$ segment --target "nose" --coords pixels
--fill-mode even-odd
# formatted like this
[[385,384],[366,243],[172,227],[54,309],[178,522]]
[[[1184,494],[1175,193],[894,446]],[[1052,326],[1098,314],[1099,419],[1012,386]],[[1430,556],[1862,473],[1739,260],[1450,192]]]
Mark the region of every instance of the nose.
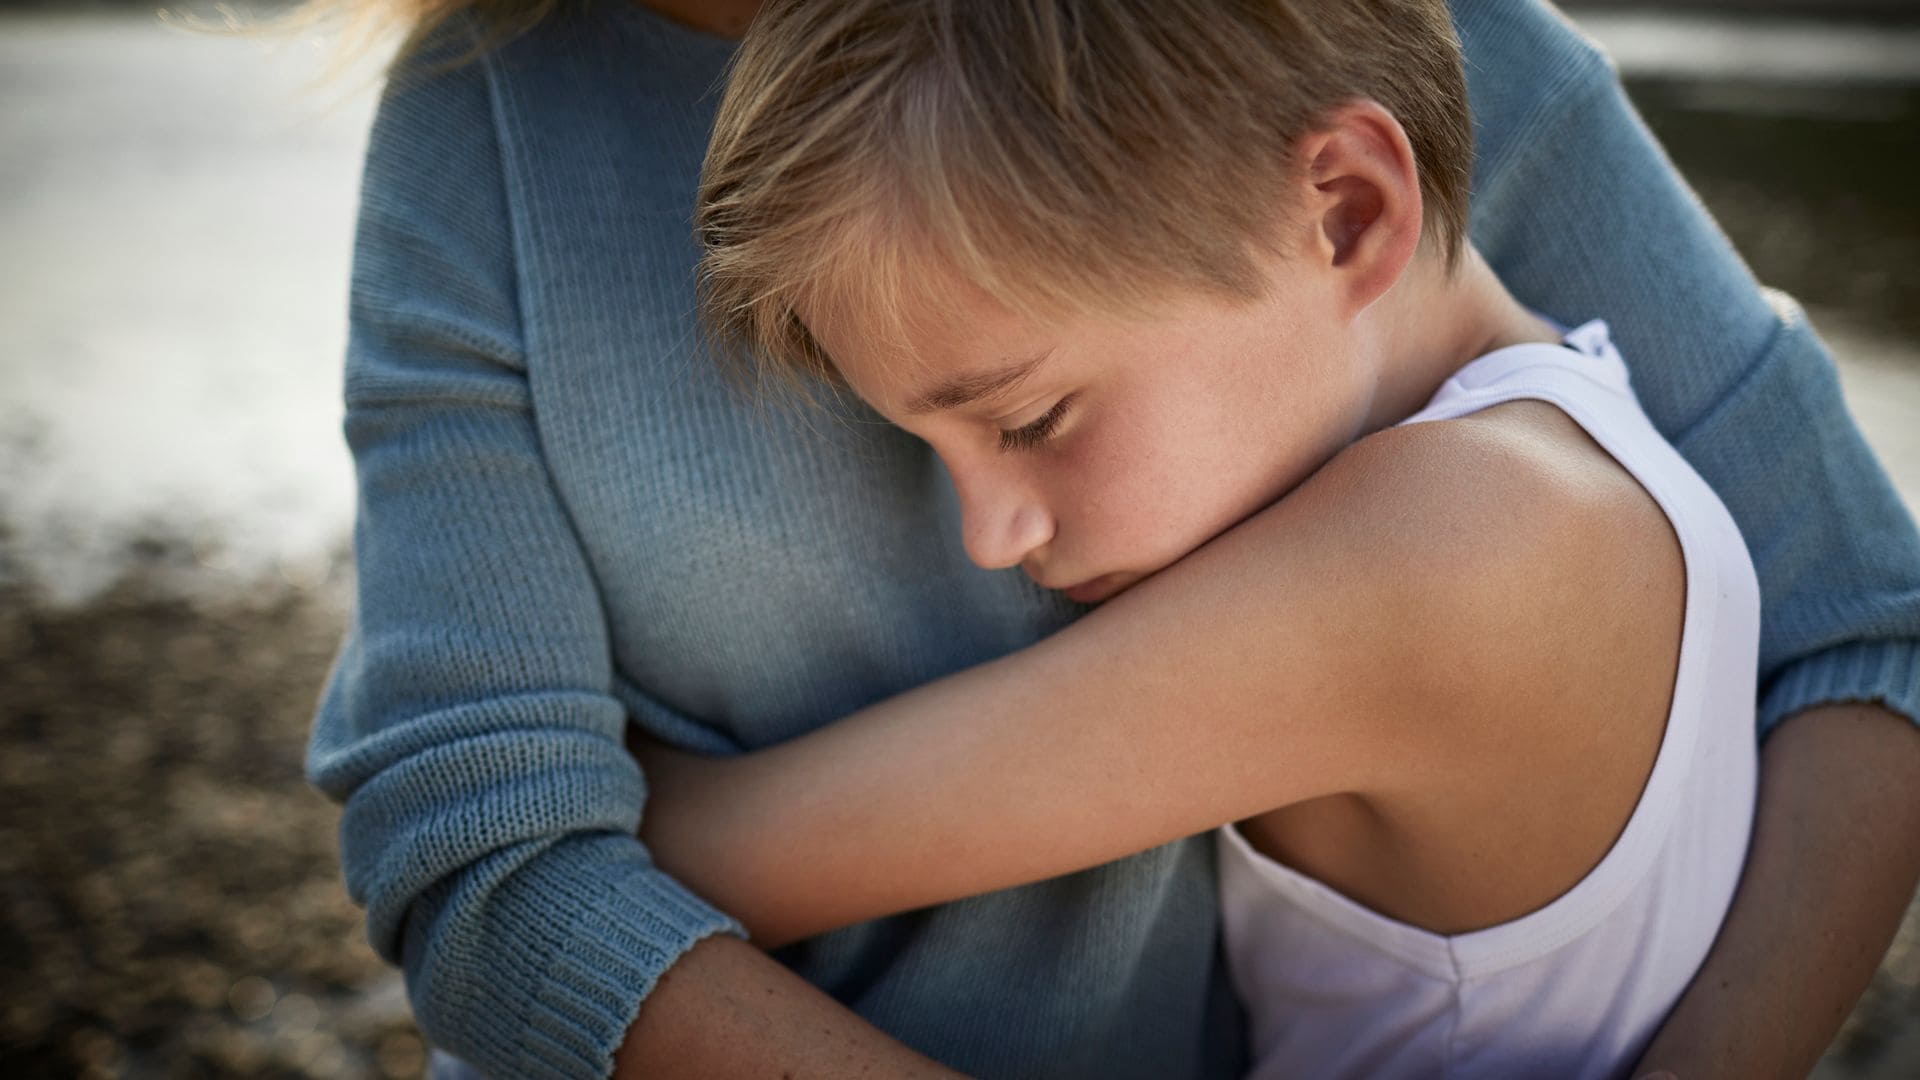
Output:
[[963,546],[972,562],[985,569],[998,569],[1019,565],[1033,552],[1054,539],[1055,521],[1039,494],[1008,470],[977,465],[963,470],[948,463],[960,505]]

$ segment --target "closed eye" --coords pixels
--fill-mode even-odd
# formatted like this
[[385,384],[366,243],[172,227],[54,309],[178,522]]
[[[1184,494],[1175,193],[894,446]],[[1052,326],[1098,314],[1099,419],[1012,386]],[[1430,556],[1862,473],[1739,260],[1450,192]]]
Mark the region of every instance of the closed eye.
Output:
[[1019,428],[1000,432],[999,446],[1002,453],[1033,449],[1044,443],[1054,432],[1066,414],[1076,395],[1069,394],[1032,422]]

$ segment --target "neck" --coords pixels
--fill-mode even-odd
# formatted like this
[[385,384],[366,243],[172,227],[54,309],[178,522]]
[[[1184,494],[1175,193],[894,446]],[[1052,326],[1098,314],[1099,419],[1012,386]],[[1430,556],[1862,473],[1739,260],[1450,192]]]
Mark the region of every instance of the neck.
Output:
[[1423,256],[1414,261],[1398,283],[1370,311],[1379,362],[1376,388],[1366,422],[1368,433],[1393,425],[1420,410],[1447,379],[1476,357],[1506,346],[1529,342],[1558,343],[1560,334],[1513,298],[1475,249],[1465,248],[1454,271],[1449,275],[1438,258]]
[[762,0],[636,0],[639,4],[681,24],[703,32],[738,41],[760,8]]

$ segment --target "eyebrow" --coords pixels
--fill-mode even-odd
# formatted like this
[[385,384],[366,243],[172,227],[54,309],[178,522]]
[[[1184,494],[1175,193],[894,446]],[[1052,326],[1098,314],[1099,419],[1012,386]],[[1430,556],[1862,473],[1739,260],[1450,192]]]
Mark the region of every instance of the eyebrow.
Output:
[[907,407],[907,413],[917,415],[957,408],[1004,391],[1024,380],[1051,356],[1053,349],[1031,358],[1013,362],[991,370],[962,375],[946,380],[911,401]]

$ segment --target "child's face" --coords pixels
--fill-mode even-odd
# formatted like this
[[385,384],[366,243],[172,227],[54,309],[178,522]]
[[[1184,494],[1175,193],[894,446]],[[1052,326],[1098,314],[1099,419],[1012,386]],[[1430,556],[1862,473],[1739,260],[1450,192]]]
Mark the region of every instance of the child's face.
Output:
[[851,388],[884,416],[928,442],[947,466],[959,497],[966,551],[983,568],[1020,566],[1038,583],[1085,604],[1101,601],[1168,565],[1279,497],[1362,432],[1375,377],[1357,326],[1326,314],[1338,308],[1323,276],[1274,259],[1266,295],[1250,303],[1188,293],[1141,317],[1080,316],[1038,322],[1014,315],[971,286],[939,290],[953,301],[907,328],[908,359],[874,344],[881,339],[859,316],[800,312]]

